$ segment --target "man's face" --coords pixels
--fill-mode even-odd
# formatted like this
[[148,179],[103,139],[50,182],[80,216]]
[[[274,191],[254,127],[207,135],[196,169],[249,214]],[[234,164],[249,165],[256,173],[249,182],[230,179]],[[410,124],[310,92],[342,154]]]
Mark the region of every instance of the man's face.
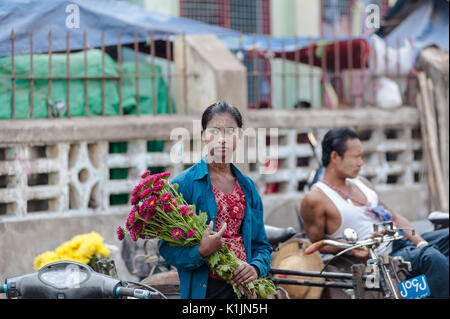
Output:
[[364,163],[362,156],[363,156],[363,152],[362,145],[359,139],[355,138],[351,138],[346,141],[347,150],[341,158],[338,154],[336,157],[336,169],[342,177],[349,178],[355,178],[360,171]]

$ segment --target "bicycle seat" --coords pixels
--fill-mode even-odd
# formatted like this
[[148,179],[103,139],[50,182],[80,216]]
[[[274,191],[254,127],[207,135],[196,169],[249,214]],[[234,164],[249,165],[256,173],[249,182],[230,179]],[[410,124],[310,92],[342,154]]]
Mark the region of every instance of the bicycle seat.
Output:
[[266,234],[269,242],[272,246],[274,246],[279,243],[285,241],[290,238],[294,236],[297,232],[294,227],[292,227],[282,228],[273,226],[265,225]]
[[431,213],[430,213],[428,217],[428,220],[434,225],[436,225],[448,227],[449,225],[449,212],[435,211]]

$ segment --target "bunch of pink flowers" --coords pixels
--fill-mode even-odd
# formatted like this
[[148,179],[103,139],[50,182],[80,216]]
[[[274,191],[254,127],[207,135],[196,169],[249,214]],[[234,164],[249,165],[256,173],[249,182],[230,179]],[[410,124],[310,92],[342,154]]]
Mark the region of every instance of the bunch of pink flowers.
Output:
[[[203,234],[207,227],[207,214],[203,212],[195,213],[195,205],[188,205],[181,195],[177,192],[178,184],[172,184],[167,180],[171,172],[165,172],[151,175],[151,171],[146,171],[141,177],[140,183],[133,189],[131,201],[132,208],[125,222],[125,228],[119,226],[116,231],[120,241],[128,233],[133,240],[157,238],[177,246],[191,247],[199,245]],[[225,242],[219,251],[211,255],[207,259],[208,264],[213,271],[226,280],[231,281],[234,272],[241,262],[228,247]],[[266,278],[260,278],[251,282],[232,287],[239,297],[244,295],[250,298],[264,298],[277,292],[272,281]]]
[[131,203],[133,206],[125,223],[125,228],[118,226],[117,231],[118,238],[122,240],[127,232],[134,242],[139,238],[143,239],[158,238],[182,246],[195,246],[200,242],[203,232],[207,226],[197,223],[195,216],[195,209],[194,205],[187,205],[181,195],[177,193],[178,185],[172,184],[167,180],[171,172],[165,172],[151,175],[151,171],[147,171],[141,175],[142,181],[133,189],[132,194]]

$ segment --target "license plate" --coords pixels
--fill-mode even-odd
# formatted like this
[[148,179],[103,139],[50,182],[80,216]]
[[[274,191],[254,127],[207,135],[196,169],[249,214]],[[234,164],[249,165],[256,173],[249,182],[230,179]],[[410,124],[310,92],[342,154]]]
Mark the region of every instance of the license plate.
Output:
[[400,292],[402,299],[419,299],[424,298],[430,295],[430,291],[425,275],[422,275],[415,277],[402,282],[398,283],[398,288]]

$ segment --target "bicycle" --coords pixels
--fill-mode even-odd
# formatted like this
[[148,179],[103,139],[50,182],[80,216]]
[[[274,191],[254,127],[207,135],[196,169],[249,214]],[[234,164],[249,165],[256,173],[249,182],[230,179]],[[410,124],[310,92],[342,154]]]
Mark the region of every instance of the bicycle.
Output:
[[[327,245],[343,249],[326,263],[320,272],[316,271],[298,271],[278,269],[271,269],[270,272],[273,276],[272,280],[277,284],[300,285],[338,288],[350,290],[354,292],[354,298],[368,298],[368,292],[374,291],[382,294],[382,298],[386,298],[401,299],[401,294],[397,285],[401,283],[410,276],[411,264],[405,261],[400,257],[389,257],[388,255],[378,256],[375,249],[379,244],[387,242],[389,243],[397,240],[401,240],[403,236],[400,231],[415,231],[412,229],[397,229],[390,220],[379,224],[374,224],[374,231],[369,238],[358,241],[357,235],[355,231],[351,229],[344,230],[344,242],[328,239],[321,240],[312,244],[305,249],[305,254],[312,254]],[[328,265],[336,258],[356,248],[364,246],[368,248],[370,257],[365,264],[356,264],[351,266],[351,273],[339,272],[324,272]],[[324,281],[285,279],[275,277],[279,274],[322,278]],[[339,279],[344,282],[329,281],[331,279]],[[380,229],[381,224],[385,229]]]

